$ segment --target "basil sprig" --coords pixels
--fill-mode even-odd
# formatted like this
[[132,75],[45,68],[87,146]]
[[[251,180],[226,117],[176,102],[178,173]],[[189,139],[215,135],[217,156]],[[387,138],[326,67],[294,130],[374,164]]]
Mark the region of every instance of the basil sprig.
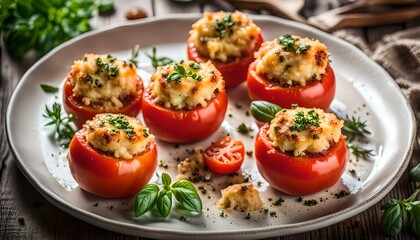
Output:
[[250,109],[251,113],[255,119],[261,122],[269,122],[275,117],[276,113],[284,109],[275,104],[265,101],[257,100],[259,101],[255,101],[251,102],[251,104]]
[[[417,188],[415,192],[411,196],[406,199],[400,200],[395,199],[391,199],[387,202],[381,206],[381,210],[384,210],[382,217],[382,228],[384,233],[389,236],[395,236],[401,231],[403,224],[404,215],[404,211],[406,212],[410,230],[413,235],[420,236],[420,202],[417,198],[417,196],[420,192],[420,188]],[[410,180],[420,182],[420,163],[410,170],[409,175]]]
[[135,217],[139,217],[151,209],[156,206],[158,211],[162,217],[167,217],[171,211],[172,205],[172,196],[175,196],[175,198],[185,209],[189,211],[198,213],[202,211],[202,202],[196,190],[192,184],[187,180],[180,180],[176,182],[171,185],[171,179],[169,175],[163,172],[162,177],[163,188],[161,189],[155,184],[149,184],[145,185],[135,197]]

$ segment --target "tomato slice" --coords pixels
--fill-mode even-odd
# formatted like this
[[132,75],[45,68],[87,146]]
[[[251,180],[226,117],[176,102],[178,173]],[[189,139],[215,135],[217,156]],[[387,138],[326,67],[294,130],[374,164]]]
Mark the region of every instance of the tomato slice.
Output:
[[248,94],[251,100],[264,100],[278,105],[284,108],[290,108],[291,104],[297,104],[301,107],[311,108],[313,107],[320,108],[327,111],[334,97],[336,86],[334,73],[331,67],[328,64],[326,71],[326,75],[322,81],[318,81],[308,84],[305,86],[296,86],[284,87],[272,84],[272,81],[262,75],[256,73],[256,60],[249,66],[247,80],[247,88]]
[[131,159],[118,159],[104,152],[95,149],[90,145],[86,139],[86,129],[85,127],[77,131],[70,143],[68,156],[71,173],[74,178],[81,188],[97,196],[108,198],[120,198],[134,195],[146,184],[147,184],[153,175],[157,165],[157,148],[154,142],[149,145],[147,150],[135,156]]
[[272,187],[290,195],[300,196],[312,194],[328,188],[334,185],[340,178],[346,167],[348,157],[348,153],[345,141],[345,136],[341,136],[338,142],[331,144],[330,148],[321,154],[308,154],[304,156],[295,156],[290,153],[285,153],[273,146],[266,131],[270,128],[268,122],[260,129],[255,142],[255,154],[257,166],[259,171],[263,177]]
[[244,159],[245,150],[242,141],[236,141],[230,136],[226,136],[214,143],[206,149],[203,153],[204,162],[211,171],[222,174],[230,174],[239,170],[241,166]]
[[137,90],[135,94],[127,98],[122,108],[112,111],[102,111],[99,109],[91,106],[87,106],[78,98],[74,94],[69,80],[65,81],[63,89],[63,103],[65,111],[70,115],[71,114],[74,122],[78,129],[82,128],[83,124],[88,120],[92,119],[96,114],[103,113],[120,113],[128,116],[135,117],[140,113],[141,107],[143,91],[143,82],[140,76],[138,76]]
[[254,54],[260,47],[263,41],[263,38],[261,34],[256,35],[256,42],[253,49],[249,53],[242,57],[230,62],[225,63],[217,60],[211,59],[199,53],[197,48],[195,44],[192,40],[188,39],[187,41],[187,45],[188,59],[198,62],[206,62],[211,60],[215,66],[220,72],[225,80],[225,84],[226,88],[230,88],[238,85],[246,80],[248,67],[254,60]]

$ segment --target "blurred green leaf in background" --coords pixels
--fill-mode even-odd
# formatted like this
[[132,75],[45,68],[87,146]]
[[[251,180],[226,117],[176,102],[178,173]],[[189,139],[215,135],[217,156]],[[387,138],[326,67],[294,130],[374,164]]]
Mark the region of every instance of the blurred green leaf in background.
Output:
[[0,0],[0,25],[4,46],[12,57],[21,57],[31,50],[34,50],[40,56],[45,54],[58,45],[74,37],[90,30],[89,20],[92,18],[95,12],[111,11],[113,8],[113,0]]

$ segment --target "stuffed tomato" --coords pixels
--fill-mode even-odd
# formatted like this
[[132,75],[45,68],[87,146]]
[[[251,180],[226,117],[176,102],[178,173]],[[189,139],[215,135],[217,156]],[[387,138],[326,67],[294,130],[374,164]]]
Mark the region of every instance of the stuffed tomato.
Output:
[[238,11],[231,13],[221,11],[214,13],[205,13],[203,17],[193,24],[190,32],[190,36],[187,41],[187,50],[189,59],[198,62],[206,62],[210,59],[216,67],[221,73],[226,83],[227,88],[233,87],[245,81],[249,64],[255,59],[254,54],[259,48],[263,40],[260,28],[253,23],[253,21],[244,14]]
[[133,63],[120,60],[110,55],[101,56],[92,54],[85,54],[83,60],[79,60],[75,61],[73,66],[65,81],[63,91],[63,97],[64,107],[67,113],[72,115],[73,120],[77,127],[81,128],[86,121],[93,118],[96,114],[103,113],[120,113],[126,115],[136,117],[140,111],[143,88],[143,84],[142,79],[136,74],[136,67]]
[[153,137],[145,127],[137,119],[120,114],[98,114],[92,120],[88,120],[84,125],[82,129],[78,130],[69,145],[69,153],[68,157],[71,173],[74,178],[81,188],[99,197],[112,198],[117,198],[131,196],[135,194],[146,184],[147,184],[153,175],[157,165],[157,149]]
[[341,129],[343,125],[343,121],[338,119],[333,113],[325,113],[320,109],[315,109],[295,108],[297,109],[282,110],[278,112],[273,120],[261,127],[255,142],[255,154],[257,166],[259,171],[263,177],[272,187],[290,195],[294,195],[299,196],[312,194],[328,188],[334,185],[340,178],[345,169],[348,157],[348,153],[346,145],[345,138],[341,133]]
[[142,112],[145,123],[155,137],[161,140],[178,143],[191,142],[203,139],[214,133],[220,126],[225,116],[227,108],[227,96],[225,91],[223,78],[220,73],[210,61],[205,63],[199,63],[192,61],[182,61],[158,68],[156,72],[152,77],[150,83],[146,89],[143,97]]
[[248,94],[251,100],[264,100],[278,105],[285,108],[289,108],[293,104],[309,108],[313,107],[320,108],[327,111],[334,97],[336,88],[335,77],[333,70],[329,64],[328,56],[329,56],[326,46],[317,40],[292,36],[287,34],[270,42],[264,42],[259,51],[255,54],[256,60],[249,66],[247,77],[247,86]]

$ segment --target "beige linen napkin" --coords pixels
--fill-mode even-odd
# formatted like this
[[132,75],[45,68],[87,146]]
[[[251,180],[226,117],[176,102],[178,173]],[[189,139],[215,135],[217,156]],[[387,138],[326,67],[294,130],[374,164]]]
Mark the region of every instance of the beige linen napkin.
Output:
[[383,36],[382,40],[377,43],[371,49],[369,46],[362,38],[354,35],[345,30],[341,30],[334,33],[335,35],[348,41],[357,46],[369,56],[383,67],[394,79],[408,99],[416,116],[418,123],[420,120],[420,27],[415,27],[388,35]]

